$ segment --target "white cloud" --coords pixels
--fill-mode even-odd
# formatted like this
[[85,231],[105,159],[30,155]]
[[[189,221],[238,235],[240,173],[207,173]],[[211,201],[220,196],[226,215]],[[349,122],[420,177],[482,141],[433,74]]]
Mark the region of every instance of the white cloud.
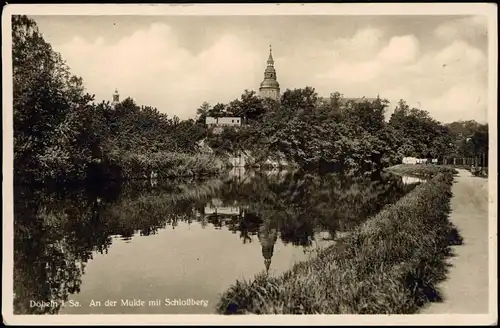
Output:
[[373,81],[376,78],[381,74],[382,68],[379,62],[375,61],[370,61],[355,63],[350,62],[346,61],[341,61],[336,65],[335,65],[329,74],[324,76],[340,82],[347,83],[361,83]]
[[380,42],[384,35],[384,32],[380,29],[372,27],[366,27],[358,30],[352,37],[348,38],[340,38],[336,40],[335,45],[344,52],[353,52],[357,54],[362,51],[370,51],[378,46]]
[[461,69],[470,70],[481,69],[486,63],[486,58],[484,54],[478,49],[471,46],[467,43],[461,40],[457,40],[451,44],[440,51],[436,56],[436,63],[445,65],[451,67],[455,69]]
[[487,89],[478,85],[470,83],[465,83],[452,86],[441,95],[434,98],[429,99],[422,104],[430,108],[433,117],[441,121],[450,121],[450,115],[454,119],[475,119],[483,122],[487,120],[487,111],[485,110],[487,107]]
[[486,36],[487,32],[488,25],[488,21],[486,16],[469,16],[471,17],[466,17],[449,21],[438,26],[434,31],[435,36],[444,40],[453,40],[459,38],[469,40],[471,40],[482,36]]
[[114,43],[106,44],[101,40],[89,42],[77,37],[68,43],[54,47],[65,58],[73,73],[82,77],[89,93],[96,94],[96,100],[110,100],[115,87],[119,89],[122,99],[130,95],[138,104],[156,106],[160,111],[183,118],[192,117],[203,100],[212,103],[229,101],[239,97],[245,88],[251,88],[258,82],[253,80],[252,72],[262,70],[265,60],[256,55],[244,42],[230,35],[223,36],[209,48],[196,56],[180,46],[175,34],[169,26],[162,24],[152,24],[149,29],[139,31]]
[[[485,122],[487,111],[487,61],[484,53],[463,40],[457,39],[449,43],[445,43],[442,48],[421,53],[419,40],[413,35],[393,36],[378,53],[372,53],[372,58],[364,61],[353,61],[347,57],[339,58],[326,74],[319,74],[318,78],[325,83],[330,79],[345,95],[354,96],[374,96],[379,94],[391,102],[391,107],[395,107],[399,99],[405,99],[409,105],[429,111],[436,119],[446,122],[461,119],[476,119]],[[390,108],[388,112],[390,114],[394,108]]]
[[378,55],[378,58],[389,63],[402,64],[406,63],[411,62],[417,58],[419,50],[419,41],[415,36],[411,35],[406,35],[404,36],[398,36],[391,38],[388,45],[383,49],[382,49]]
[[[337,90],[347,96],[380,96],[390,99],[393,108],[402,97],[411,105],[427,110],[437,119],[448,121],[459,119],[473,119],[484,120],[486,114],[487,62],[485,54],[466,40],[467,35],[441,41],[438,49],[426,48],[415,35],[388,35],[380,29],[371,27],[360,29],[350,37],[325,40],[326,47],[295,47],[291,53],[280,53],[279,49],[274,50],[278,79],[283,90],[313,85],[321,96]],[[240,96],[244,89],[258,90],[266,64],[267,52],[262,52],[248,40],[229,33],[221,36],[203,51],[196,55],[181,46],[175,30],[164,24],[152,24],[146,29],[140,30],[113,43],[106,43],[102,38],[92,42],[77,38],[68,43],[53,46],[68,62],[73,73],[83,78],[89,92],[96,94],[96,100],[110,100],[115,87],[119,89],[122,99],[129,95],[140,104],[155,106],[161,111],[184,118],[193,117],[202,101],[207,101],[212,104],[230,101]],[[451,26],[482,26],[482,21],[475,17],[443,25],[434,31],[443,37],[450,34]]]
[[[352,56],[344,56],[338,59],[328,72],[318,75],[319,78],[326,79],[333,79],[336,83],[347,84],[353,84],[372,83],[377,84],[394,69],[393,64],[401,65],[413,62],[417,57],[419,50],[419,43],[417,38],[412,35],[398,36],[392,37],[386,45],[380,50],[374,47],[370,47],[371,52],[365,52],[368,58],[367,60],[353,60]],[[352,39],[357,39],[356,34]]]

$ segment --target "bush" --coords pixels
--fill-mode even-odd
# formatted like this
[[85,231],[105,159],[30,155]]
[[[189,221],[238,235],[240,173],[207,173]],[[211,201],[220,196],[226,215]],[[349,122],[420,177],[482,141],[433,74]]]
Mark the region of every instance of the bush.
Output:
[[450,255],[449,243],[461,244],[461,239],[447,218],[450,208],[452,175],[448,172],[438,174],[429,181],[418,186],[394,205],[390,205],[348,235],[340,239],[333,245],[319,252],[317,257],[298,263],[280,277],[270,277],[263,274],[257,275],[253,281],[238,281],[223,294],[217,306],[217,312],[223,314],[313,314],[317,313],[334,314],[406,314],[413,313],[426,302],[439,300],[440,296],[435,284],[445,278],[447,267],[443,259]]
[[143,153],[113,154],[113,157],[120,167],[122,171],[122,178],[138,178],[149,177],[152,171],[156,171],[158,178],[178,176],[213,175],[224,172],[228,165],[223,159],[207,154],[191,154],[167,152]]

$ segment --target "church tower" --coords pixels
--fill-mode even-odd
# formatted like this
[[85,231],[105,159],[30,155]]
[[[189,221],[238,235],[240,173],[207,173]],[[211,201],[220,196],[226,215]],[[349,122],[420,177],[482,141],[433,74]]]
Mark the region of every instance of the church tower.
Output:
[[114,91],[112,99],[113,99],[111,104],[114,108],[119,102],[119,94],[117,89],[114,90],[116,91]]
[[279,100],[280,94],[280,89],[278,81],[277,83],[276,72],[274,66],[274,61],[272,55],[272,50],[270,45],[270,49],[269,56],[267,62],[267,67],[264,73],[264,79],[260,85],[259,92],[260,97],[265,98],[271,98],[275,100]]

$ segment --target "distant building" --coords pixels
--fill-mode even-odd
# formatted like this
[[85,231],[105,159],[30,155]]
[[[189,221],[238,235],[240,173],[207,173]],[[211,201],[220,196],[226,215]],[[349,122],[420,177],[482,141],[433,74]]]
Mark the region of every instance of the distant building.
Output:
[[241,118],[239,117],[219,117],[221,118],[217,118],[217,125],[222,126],[241,126]]
[[259,90],[259,96],[262,98],[270,98],[275,100],[279,100],[280,96],[280,86],[277,80],[276,72],[274,66],[274,61],[272,55],[272,50],[270,45],[270,51],[269,56],[267,62],[267,67],[264,73],[264,80],[261,82]]
[[205,118],[206,124],[209,127],[218,125],[217,124],[217,118],[213,117],[207,117]]
[[402,160],[402,163],[405,164],[412,164],[410,165],[419,164],[426,164],[430,163],[437,164],[438,160],[436,159],[432,159],[430,160],[426,158],[405,157],[404,157]]
[[238,127],[242,125],[242,119],[239,117],[206,117],[206,125],[209,127],[217,127],[215,126],[222,127],[231,126]]
[[117,89],[115,89],[115,90],[112,97],[112,102],[111,104],[114,108],[118,103],[119,105],[119,94]]
[[347,105],[351,102],[355,104],[357,104],[365,102],[365,101],[372,102],[376,101],[378,98],[367,97],[347,98],[342,97],[337,99],[329,97],[318,97],[318,104],[323,103],[328,105],[332,105],[332,102],[336,100],[338,101],[338,105],[342,106],[346,106]]

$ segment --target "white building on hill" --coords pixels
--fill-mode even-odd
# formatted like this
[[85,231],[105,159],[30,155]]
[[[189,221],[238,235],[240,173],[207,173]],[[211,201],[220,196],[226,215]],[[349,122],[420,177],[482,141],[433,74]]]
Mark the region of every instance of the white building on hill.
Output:
[[210,127],[221,126],[233,126],[237,127],[241,126],[243,120],[239,117],[206,117],[206,125]]

